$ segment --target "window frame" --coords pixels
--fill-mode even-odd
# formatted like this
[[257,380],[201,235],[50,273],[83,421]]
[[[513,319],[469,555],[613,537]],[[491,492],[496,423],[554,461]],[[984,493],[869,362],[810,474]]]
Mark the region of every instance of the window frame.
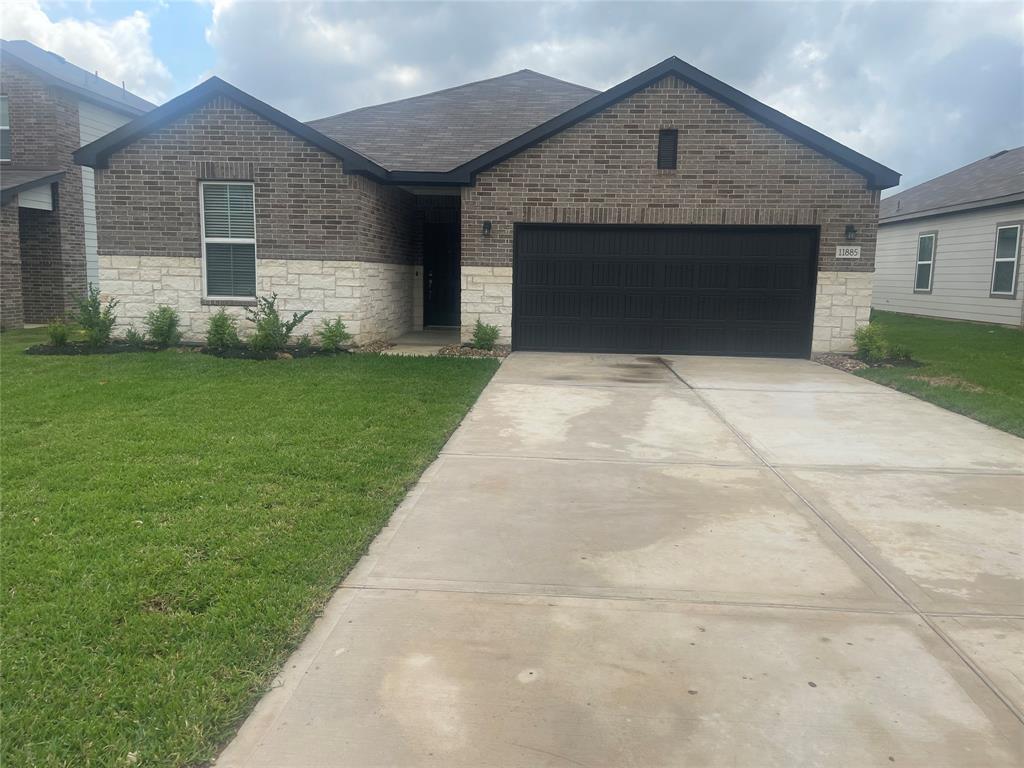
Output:
[[[1016,299],[1022,247],[1022,239],[1024,239],[1024,221],[1010,221],[1008,222],[998,222],[996,226],[993,255],[992,271],[990,281],[990,298],[1005,299]],[[1002,229],[1017,229],[1017,235],[1015,251],[1013,259],[1000,259],[998,255],[999,234]],[[1007,292],[995,292],[996,265],[1001,262],[1005,263],[1012,261],[1014,265],[1012,274],[1011,291]]]
[[[0,100],[2,100],[6,103],[7,107],[6,111],[7,115],[6,125],[0,125],[0,132],[7,131],[8,141],[8,148],[11,153],[13,152],[12,139],[13,135],[10,123],[10,103],[9,96],[5,94],[0,94]],[[0,163],[8,163],[12,161],[12,157],[0,158]],[[0,146],[2,146],[2,142],[0,142]]]
[[[916,241],[913,281],[913,292],[919,294],[931,294],[933,290],[938,239],[938,230],[931,230],[923,232],[919,232]],[[921,240],[928,237],[932,238],[931,257],[930,261],[920,261],[920,250]],[[927,288],[918,288],[918,275],[919,269],[922,264],[929,264],[929,279]]]
[[[678,157],[679,133],[678,129],[672,128],[666,128],[658,130],[658,138],[656,152],[656,170],[672,171],[678,169]],[[662,140],[667,137],[671,137],[673,142],[672,151],[672,165],[661,165],[662,147]]]
[[[256,235],[256,223],[257,217],[254,182],[246,180],[220,180],[211,179],[199,181],[199,208],[200,220],[202,300],[211,303],[230,303],[251,304],[258,296],[258,247]],[[205,221],[205,186],[226,186],[228,185],[240,185],[249,186],[252,190],[253,228],[254,238],[211,237],[207,239]],[[212,244],[253,245],[254,269],[254,292],[252,296],[212,296],[208,293],[207,270],[207,243]]]

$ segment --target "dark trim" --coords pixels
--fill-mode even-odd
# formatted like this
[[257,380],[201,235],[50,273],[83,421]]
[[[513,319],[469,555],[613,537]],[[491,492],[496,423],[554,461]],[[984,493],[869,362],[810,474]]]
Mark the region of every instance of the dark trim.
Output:
[[900,178],[899,173],[880,164],[714,78],[675,57],[664,61],[467,163],[445,174],[471,185],[477,174],[565,129],[570,127],[666,77],[674,75],[722,102],[814,149],[864,176],[872,189],[883,189],[898,185]]
[[895,214],[891,216],[880,218],[879,227],[917,219],[928,218],[966,212],[992,207],[992,208],[1024,202],[1024,191],[1004,196],[934,208],[902,214]]
[[285,130],[343,161],[345,172],[375,176],[387,176],[387,171],[369,159],[308,126],[216,77],[212,77],[201,84],[93,142],[72,153],[76,163],[95,168],[105,168],[112,154],[142,137],[201,107],[217,96],[223,96]]
[[[995,226],[995,234],[993,251],[992,268],[989,285],[989,298],[996,299],[1005,299],[1016,300],[1020,279],[1021,255],[1024,248],[1024,220],[1014,220],[1012,221],[997,222]],[[1018,237],[1014,263],[1013,288],[1012,293],[996,293],[992,292],[995,274],[996,258],[998,251],[998,235],[1000,228],[1018,227]]]
[[[14,60],[16,66],[23,68],[31,75],[52,86],[58,87],[71,93],[78,97],[114,111],[133,116],[145,115],[149,111],[117,100],[76,85],[39,68],[4,47],[0,52],[0,58],[9,57]],[[150,105],[151,109],[155,109],[155,105]]]
[[46,184],[52,184],[59,181],[65,174],[63,170],[40,178],[3,189],[0,193],[0,205],[5,205],[21,192]]
[[[929,295],[933,292],[938,241],[939,230],[928,230],[919,232],[915,241],[913,283],[913,294]],[[928,289],[917,289],[917,278],[919,263],[920,241],[922,237],[933,236],[929,278]]]
[[342,160],[345,172],[369,176],[380,183],[409,185],[470,186],[478,174],[601,111],[668,76],[676,76],[724,103],[827,156],[864,176],[871,189],[883,189],[899,184],[900,174],[850,149],[678,59],[672,57],[462,165],[445,172],[388,170],[366,157],[216,77],[212,78],[74,153],[75,162],[96,168],[104,168],[110,154],[198,107],[216,95],[222,95]]

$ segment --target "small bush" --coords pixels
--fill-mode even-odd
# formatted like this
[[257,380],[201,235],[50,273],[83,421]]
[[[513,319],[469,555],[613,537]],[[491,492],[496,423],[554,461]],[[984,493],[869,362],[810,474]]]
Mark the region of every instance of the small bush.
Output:
[[63,347],[67,345],[70,334],[70,328],[68,324],[62,320],[54,320],[48,324],[47,329],[48,337],[51,345],[55,347]]
[[117,320],[114,310],[120,302],[112,298],[105,303],[101,301],[99,288],[90,283],[87,297],[78,302],[78,312],[75,318],[83,331],[87,344],[93,347],[105,346],[110,340],[112,329]]
[[178,313],[171,307],[164,305],[159,305],[147,314],[143,323],[149,339],[159,347],[167,347],[177,345],[181,338],[179,327],[180,319]]
[[494,325],[486,324],[478,319],[475,325],[472,342],[472,346],[478,349],[485,350],[492,350],[499,336],[499,329]]
[[296,351],[305,355],[311,354],[313,350],[313,344],[309,334],[304,334],[299,339],[296,345]]
[[894,344],[888,347],[888,356],[892,361],[905,362],[911,360],[911,352],[905,345]]
[[124,341],[130,346],[140,348],[144,346],[145,342],[144,336],[132,325],[127,328],[124,335]]
[[295,312],[290,320],[283,320],[276,306],[277,295],[273,294],[269,297],[258,297],[256,307],[246,309],[248,319],[256,325],[249,344],[253,351],[262,355],[269,355],[284,350],[293,331],[312,311]]
[[868,325],[862,326],[855,331],[854,340],[856,350],[856,357],[870,363],[877,364],[888,360],[899,361],[909,361],[911,356],[910,350],[902,345],[891,345],[886,338],[883,329],[875,323],[869,323]]
[[335,352],[340,350],[344,344],[351,340],[351,335],[347,331],[344,322],[339,318],[330,321],[326,320],[323,321],[323,326],[317,333],[323,350]]
[[241,345],[238,333],[238,320],[223,308],[211,316],[206,335],[206,347],[214,351],[223,352]]

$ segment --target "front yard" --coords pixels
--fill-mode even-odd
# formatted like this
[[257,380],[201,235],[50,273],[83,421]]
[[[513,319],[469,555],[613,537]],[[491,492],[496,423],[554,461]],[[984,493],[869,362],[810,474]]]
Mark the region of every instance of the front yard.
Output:
[[895,388],[1024,438],[1024,331],[1005,327],[911,316],[875,311],[871,320],[882,327],[889,342],[907,346],[920,367],[871,368],[860,371],[858,375]]
[[80,357],[28,357],[19,350],[44,338],[38,330],[0,336],[0,385],[3,516],[2,617],[4,766],[176,766],[202,764],[209,759],[247,713],[291,649],[302,639],[323,603],[466,412],[496,368],[496,361],[358,356],[263,362],[219,359],[180,350]]

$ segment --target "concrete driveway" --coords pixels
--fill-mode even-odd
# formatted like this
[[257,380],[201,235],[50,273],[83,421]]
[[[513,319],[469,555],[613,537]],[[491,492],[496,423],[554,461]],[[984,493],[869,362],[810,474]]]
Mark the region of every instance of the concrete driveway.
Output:
[[219,766],[641,766],[1018,766],[1024,763],[1024,441],[847,374],[804,361],[515,353],[506,361],[471,413],[332,601],[321,620],[221,758]]

